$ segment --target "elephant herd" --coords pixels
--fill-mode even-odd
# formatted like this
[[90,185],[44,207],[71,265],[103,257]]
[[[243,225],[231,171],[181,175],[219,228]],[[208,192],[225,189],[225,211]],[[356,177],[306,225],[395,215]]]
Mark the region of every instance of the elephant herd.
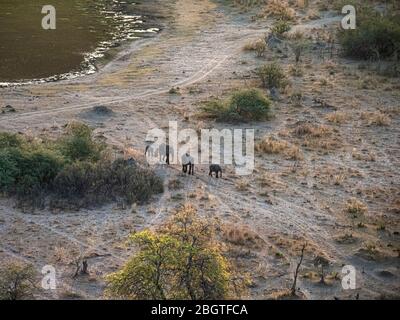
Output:
[[[169,165],[170,163],[170,158],[174,153],[174,149],[170,145],[162,143],[156,148],[151,144],[147,145],[145,151],[145,156],[157,157],[160,162],[164,162]],[[194,170],[195,164],[194,158],[188,153],[186,153],[181,156],[182,172],[186,174],[194,175]],[[209,167],[209,176],[213,176],[214,172],[216,178],[222,178],[222,167],[218,164],[211,164]]]

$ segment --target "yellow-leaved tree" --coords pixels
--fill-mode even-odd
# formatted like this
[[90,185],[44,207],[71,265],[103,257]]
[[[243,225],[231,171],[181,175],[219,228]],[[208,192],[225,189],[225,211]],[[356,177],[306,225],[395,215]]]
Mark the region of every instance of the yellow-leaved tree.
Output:
[[192,206],[186,205],[174,215],[168,223],[155,232],[147,230],[131,235],[130,240],[137,245],[139,250],[126,264],[120,271],[111,274],[106,277],[108,285],[105,293],[109,298],[120,299],[187,299],[206,300],[232,298],[235,294],[233,288],[233,279],[228,262],[222,254],[220,246],[213,235],[215,230],[212,224],[198,217],[195,210]]

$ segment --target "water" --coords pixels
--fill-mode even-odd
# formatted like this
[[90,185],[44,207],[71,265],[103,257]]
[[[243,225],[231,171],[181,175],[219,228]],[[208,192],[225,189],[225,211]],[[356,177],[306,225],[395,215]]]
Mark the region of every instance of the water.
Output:
[[[77,76],[86,73],[93,73],[95,69],[95,61],[105,53],[110,47],[114,47],[126,39],[134,39],[140,36],[145,32],[154,32],[158,29],[149,29],[143,25],[142,17],[132,14],[135,10],[133,0],[118,1],[105,0],[0,0],[0,83],[15,82],[43,79],[48,81]],[[40,12],[45,4],[52,4],[56,9],[56,30],[44,30],[40,24],[44,15]]]

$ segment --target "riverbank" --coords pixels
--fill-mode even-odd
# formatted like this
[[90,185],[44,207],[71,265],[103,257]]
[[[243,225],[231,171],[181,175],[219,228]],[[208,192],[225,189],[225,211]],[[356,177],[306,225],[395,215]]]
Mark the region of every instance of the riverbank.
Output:
[[[95,3],[88,1],[74,1],[56,1],[52,4],[56,10],[56,30],[44,30],[41,26],[41,19],[45,16],[41,12],[42,4],[38,1],[32,1],[28,4],[16,2],[2,2],[0,6],[0,23],[1,31],[0,58],[3,62],[0,67],[0,82],[2,86],[50,82],[74,78],[96,72],[101,63],[113,58],[113,53],[131,41],[151,36],[160,31],[160,18],[142,14],[140,6],[130,1],[119,2],[104,0]],[[144,6],[143,11],[149,14]]]

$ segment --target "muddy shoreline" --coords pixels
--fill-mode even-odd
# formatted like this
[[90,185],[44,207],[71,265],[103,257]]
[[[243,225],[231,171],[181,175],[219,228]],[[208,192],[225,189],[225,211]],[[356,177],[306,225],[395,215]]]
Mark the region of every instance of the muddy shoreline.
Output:
[[[148,3],[143,4],[137,3],[133,8],[130,3],[123,2],[115,5],[113,11],[107,11],[108,19],[113,19],[117,26],[118,31],[110,34],[110,39],[98,43],[95,49],[82,54],[82,60],[77,67],[67,72],[55,74],[46,77],[24,78],[12,79],[0,81],[0,87],[12,87],[24,85],[46,83],[83,77],[97,72],[108,63],[114,59],[116,55],[130,46],[132,42],[143,39],[152,37],[163,30],[165,26],[164,16],[156,11],[151,9],[152,5]],[[149,1],[153,3],[159,1]]]

